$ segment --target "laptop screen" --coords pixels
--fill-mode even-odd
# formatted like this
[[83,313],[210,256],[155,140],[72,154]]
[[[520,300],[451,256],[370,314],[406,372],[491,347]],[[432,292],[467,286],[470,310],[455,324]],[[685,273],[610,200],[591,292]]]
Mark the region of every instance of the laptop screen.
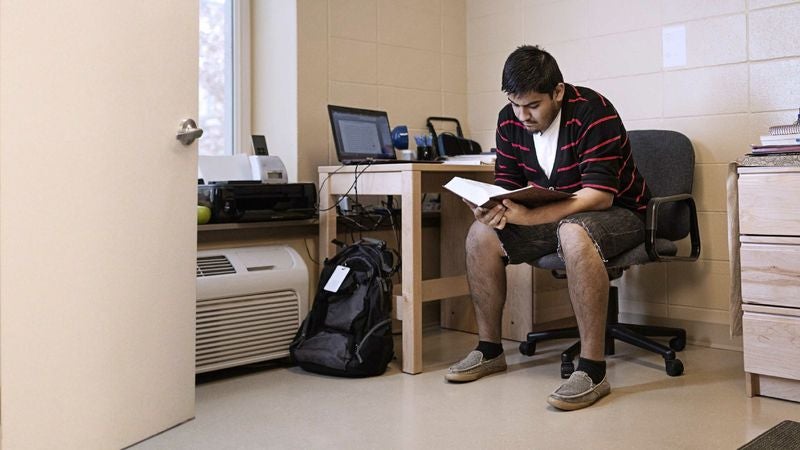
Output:
[[328,105],[328,109],[338,158],[340,162],[371,159],[396,159],[392,142],[387,112]]

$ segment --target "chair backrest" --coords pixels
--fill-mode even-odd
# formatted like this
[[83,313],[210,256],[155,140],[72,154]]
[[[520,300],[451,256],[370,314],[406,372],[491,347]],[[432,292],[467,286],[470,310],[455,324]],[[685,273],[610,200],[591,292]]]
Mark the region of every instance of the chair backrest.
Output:
[[[695,159],[694,150],[690,140],[684,135],[676,131],[662,130],[633,130],[628,132],[634,159],[638,169],[645,179],[653,197],[692,193]],[[690,224],[689,208],[683,203],[671,203],[662,206],[658,226],[658,237],[676,241],[684,238],[689,234]]]

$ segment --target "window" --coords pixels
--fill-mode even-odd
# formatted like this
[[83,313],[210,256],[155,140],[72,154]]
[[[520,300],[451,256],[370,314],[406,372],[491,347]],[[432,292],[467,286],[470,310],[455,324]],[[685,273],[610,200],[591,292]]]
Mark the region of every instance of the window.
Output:
[[228,155],[241,152],[247,147],[242,145],[249,133],[249,114],[243,114],[249,110],[249,81],[247,75],[249,71],[249,42],[246,38],[249,34],[249,19],[248,0],[200,0],[199,29],[199,76],[198,80],[199,124],[204,130],[203,138],[198,141],[198,150],[200,155]]

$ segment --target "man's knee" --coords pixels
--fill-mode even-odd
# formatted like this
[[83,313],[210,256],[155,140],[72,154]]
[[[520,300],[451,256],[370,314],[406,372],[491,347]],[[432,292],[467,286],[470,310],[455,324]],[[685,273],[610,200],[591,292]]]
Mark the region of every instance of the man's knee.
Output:
[[502,257],[502,252],[500,242],[495,230],[479,222],[475,221],[470,228],[468,234],[466,241],[466,249],[467,255],[485,254],[497,254],[498,257]]
[[572,222],[562,222],[558,228],[558,237],[561,248],[566,259],[573,255],[580,254],[588,250],[595,250],[593,242],[587,230],[580,224]]

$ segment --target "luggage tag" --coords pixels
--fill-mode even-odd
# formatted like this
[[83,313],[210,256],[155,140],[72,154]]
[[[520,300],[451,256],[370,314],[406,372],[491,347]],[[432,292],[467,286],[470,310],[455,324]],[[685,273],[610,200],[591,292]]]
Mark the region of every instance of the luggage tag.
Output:
[[350,268],[342,265],[337,265],[329,279],[323,289],[329,292],[336,293],[339,289],[346,277],[350,270]]

